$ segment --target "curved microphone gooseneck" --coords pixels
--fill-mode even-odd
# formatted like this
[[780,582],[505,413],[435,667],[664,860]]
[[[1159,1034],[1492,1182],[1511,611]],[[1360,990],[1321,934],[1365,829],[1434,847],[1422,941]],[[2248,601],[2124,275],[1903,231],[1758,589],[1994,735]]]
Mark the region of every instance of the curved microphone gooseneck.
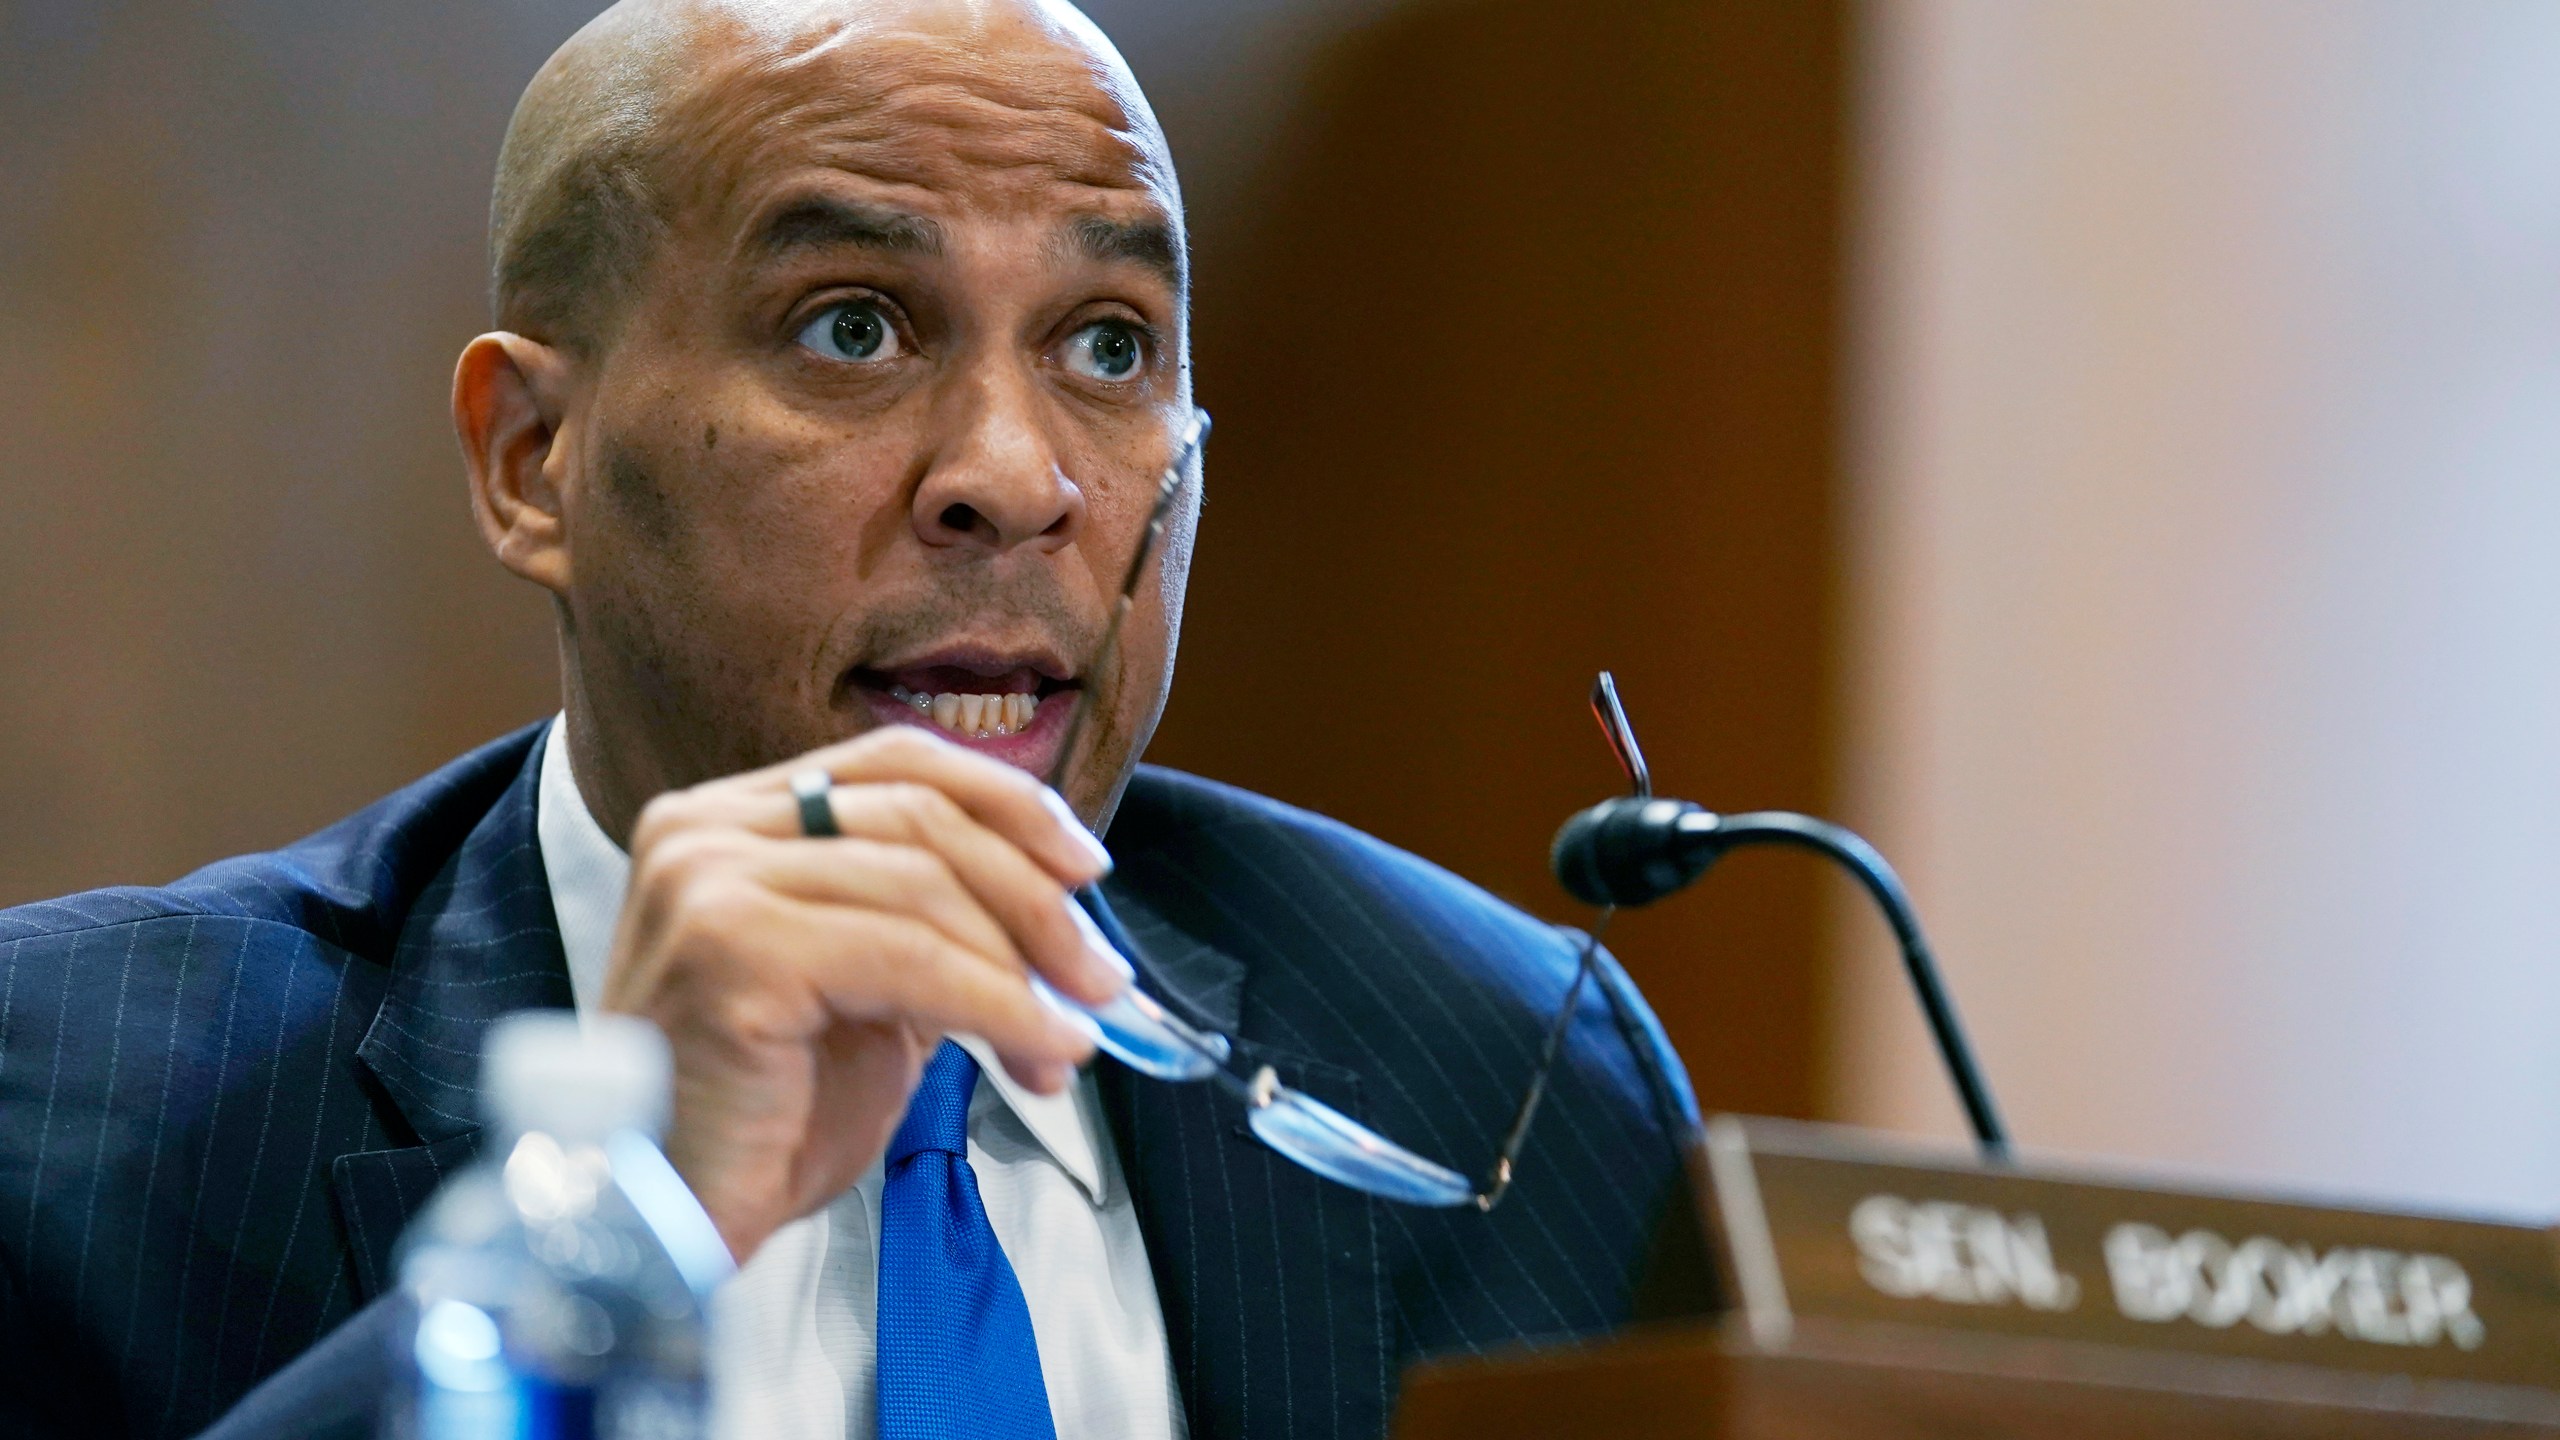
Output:
[[1655,797],[1610,677],[1604,674],[1594,691],[1594,710],[1639,793],[1602,802],[1575,815],[1558,831],[1551,855],[1552,869],[1566,890],[1584,903],[1606,907],[1638,907],[1685,888],[1731,848],[1759,844],[1788,845],[1820,853],[1850,871],[1882,911],[1896,938],[1940,1056],[1955,1084],[1975,1137],[1987,1159],[2005,1158],[2009,1137],[1939,973],[1907,892],[1890,864],[1871,844],[1843,826],[1784,810],[1719,815],[1691,802]]

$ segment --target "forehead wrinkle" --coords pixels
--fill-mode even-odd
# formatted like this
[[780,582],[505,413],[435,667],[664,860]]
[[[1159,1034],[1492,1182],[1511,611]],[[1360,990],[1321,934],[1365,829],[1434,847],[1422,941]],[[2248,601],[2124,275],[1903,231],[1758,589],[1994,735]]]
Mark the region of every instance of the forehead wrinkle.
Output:
[[757,72],[780,78],[835,62],[859,75],[872,76],[903,70],[912,77],[904,89],[947,84],[986,92],[987,98],[1017,109],[1071,108],[1112,129],[1133,129],[1132,117],[1146,112],[1143,99],[1106,58],[1060,36],[1014,25],[1011,34],[978,33],[964,38],[921,28],[877,24],[840,26],[761,47],[748,61]]
[[816,96],[756,114],[751,132],[760,141],[742,162],[750,167],[774,153],[928,186],[957,166],[993,171],[1034,171],[1082,185],[1124,190],[1164,190],[1155,157],[1137,136],[1068,107],[1013,103],[966,86],[917,82],[884,94]]
[[[958,199],[970,210],[1010,216],[1072,211],[1094,234],[1065,234],[1051,246],[1102,259],[1136,259],[1179,279],[1180,270],[1157,263],[1156,251],[1181,256],[1177,202],[1137,168],[1095,155],[1089,144],[1045,144],[986,134],[980,127],[907,122],[872,111],[846,117],[845,123],[794,125],[792,138],[740,159],[716,180],[700,167],[704,221],[729,234],[724,246],[742,257],[763,258],[832,241],[906,253],[941,253],[950,239],[928,213]],[[811,168],[878,187],[876,200],[824,193],[825,181],[806,177]],[[741,215],[735,222],[718,221],[722,214]],[[1078,192],[1061,198],[1061,186]]]
[[[1114,74],[1094,60],[1064,64],[1059,56],[959,52],[931,36],[846,27],[798,44],[744,46],[705,68],[670,113],[663,136],[694,178],[695,194],[720,208],[760,170],[802,161],[932,189],[960,180],[953,167],[1042,175],[1099,189],[1148,192],[1177,214],[1179,192],[1159,134],[1120,100]],[[830,55],[853,74],[840,80],[817,62]]]

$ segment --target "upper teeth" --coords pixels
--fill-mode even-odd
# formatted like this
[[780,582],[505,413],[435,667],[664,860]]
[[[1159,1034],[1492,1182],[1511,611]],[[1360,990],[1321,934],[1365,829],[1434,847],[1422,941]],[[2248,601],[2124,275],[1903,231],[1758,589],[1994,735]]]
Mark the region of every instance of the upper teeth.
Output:
[[979,738],[1019,733],[1030,725],[1038,706],[1038,696],[1027,693],[981,694],[940,693],[928,695],[899,686],[891,688],[892,697],[931,717],[940,728]]

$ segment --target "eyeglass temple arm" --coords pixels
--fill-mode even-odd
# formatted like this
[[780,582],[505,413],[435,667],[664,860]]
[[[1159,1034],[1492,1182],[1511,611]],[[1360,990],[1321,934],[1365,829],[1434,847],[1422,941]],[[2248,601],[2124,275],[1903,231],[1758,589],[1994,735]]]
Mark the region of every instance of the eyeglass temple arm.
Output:
[[[1546,1090],[1565,1035],[1595,967],[1597,951],[1616,907],[1602,907],[1580,952],[1576,972],[1544,1040],[1537,1065],[1510,1126],[1475,1200],[1480,1211],[1490,1211],[1507,1194],[1519,1155]],[[1590,695],[1590,707],[1615,760],[1626,775],[1636,798],[1649,798],[1653,794],[1649,768],[1620,699],[1612,671],[1599,672]]]
[[1613,673],[1604,670],[1596,677],[1590,699],[1591,708],[1615,759],[1630,782],[1631,793],[1638,798],[1651,798],[1653,791],[1649,768],[1621,702]]
[[1108,622],[1093,656],[1079,676],[1083,681],[1073,702],[1074,708],[1045,783],[1057,790],[1072,762],[1079,739],[1097,702],[1095,692],[1101,688],[1137,587],[1165,529],[1192,464],[1204,445],[1213,421],[1207,411],[1195,406],[1173,457],[1160,478],[1155,499],[1126,570]]
[[1578,1008],[1580,998],[1596,966],[1596,955],[1615,907],[1602,908],[1580,950],[1576,972],[1545,1037],[1537,1065],[1495,1159],[1477,1193],[1475,1203],[1480,1212],[1488,1212],[1501,1202],[1510,1187],[1517,1161],[1546,1090],[1565,1035]]

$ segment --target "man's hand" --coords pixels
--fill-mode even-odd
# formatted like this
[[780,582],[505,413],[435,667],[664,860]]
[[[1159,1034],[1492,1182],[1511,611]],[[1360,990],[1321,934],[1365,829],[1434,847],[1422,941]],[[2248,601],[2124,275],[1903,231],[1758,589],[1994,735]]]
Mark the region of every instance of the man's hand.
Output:
[[[1062,1088],[1091,1050],[1086,1038],[1034,996],[1026,980],[1035,971],[1067,995],[1098,1004],[1120,992],[1129,974],[1068,894],[1108,871],[1108,856],[1055,794],[1027,775],[910,727],[891,727],[824,749],[791,763],[662,795],[645,807],[632,836],[633,877],[614,941],[603,1003],[656,1021],[673,1046],[677,1081],[667,1149],[742,1264],[777,1227],[831,1202],[884,1151],[932,1049],[947,1032],[983,1037],[1018,1081],[1045,1094]],[[805,838],[788,776],[813,767],[836,778],[832,801],[842,838]]]

